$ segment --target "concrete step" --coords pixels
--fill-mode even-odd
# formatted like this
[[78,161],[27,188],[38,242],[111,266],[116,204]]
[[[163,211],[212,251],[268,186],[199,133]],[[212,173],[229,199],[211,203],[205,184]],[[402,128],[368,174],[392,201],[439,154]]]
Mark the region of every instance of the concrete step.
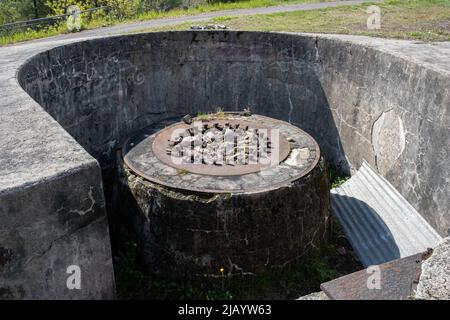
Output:
[[443,239],[427,222],[389,182],[371,169],[367,163],[363,163],[361,167],[347,182],[331,191],[331,197],[332,213],[340,223],[350,243],[364,266],[378,265],[392,260],[410,256],[425,251],[429,248],[433,248]]

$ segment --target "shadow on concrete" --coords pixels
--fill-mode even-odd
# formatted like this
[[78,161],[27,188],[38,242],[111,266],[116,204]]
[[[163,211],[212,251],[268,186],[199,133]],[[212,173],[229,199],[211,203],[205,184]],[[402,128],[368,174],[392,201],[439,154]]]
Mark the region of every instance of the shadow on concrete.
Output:
[[362,264],[366,267],[370,265],[375,265],[400,258],[400,252],[395,239],[389,228],[373,208],[366,203],[356,198],[332,193],[331,198],[332,214],[336,217],[343,229],[348,239],[358,256]]

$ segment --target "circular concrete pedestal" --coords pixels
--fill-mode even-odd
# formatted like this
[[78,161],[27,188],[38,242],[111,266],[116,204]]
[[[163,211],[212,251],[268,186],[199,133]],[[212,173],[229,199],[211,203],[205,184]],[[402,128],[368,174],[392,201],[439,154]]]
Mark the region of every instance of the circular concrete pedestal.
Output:
[[[327,239],[329,211],[329,188],[326,168],[315,140],[300,129],[285,122],[261,116],[242,116],[235,114],[224,114],[203,119],[200,126],[197,117],[193,122],[181,123],[166,122],[143,130],[125,142],[120,160],[121,212],[132,222],[133,232],[137,239],[139,256],[146,271],[152,274],[173,278],[188,278],[200,276],[219,276],[237,274],[255,274],[269,270],[274,267],[284,267],[304,256],[310,249],[320,247]],[[239,136],[227,145],[227,138],[232,132]],[[207,134],[210,128],[216,128],[216,136]],[[180,146],[191,148],[199,153],[190,153]],[[194,132],[194,126],[198,126],[199,131]]]

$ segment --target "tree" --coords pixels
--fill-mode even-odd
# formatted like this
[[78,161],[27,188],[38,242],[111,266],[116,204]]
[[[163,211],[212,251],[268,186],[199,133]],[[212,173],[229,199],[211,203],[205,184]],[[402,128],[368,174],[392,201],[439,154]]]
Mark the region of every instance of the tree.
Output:
[[99,1],[93,0],[45,0],[45,4],[49,7],[54,14],[64,14],[69,6],[74,5],[79,6],[80,10],[84,10],[96,7],[97,6]]
[[5,0],[0,2],[0,24],[33,19],[47,16],[50,12],[49,8],[45,5],[45,0]]

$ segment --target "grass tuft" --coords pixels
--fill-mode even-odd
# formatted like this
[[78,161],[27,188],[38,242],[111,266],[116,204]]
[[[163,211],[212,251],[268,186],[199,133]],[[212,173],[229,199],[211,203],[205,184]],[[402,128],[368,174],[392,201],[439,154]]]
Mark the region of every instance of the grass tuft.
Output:
[[339,187],[344,183],[351,177],[347,175],[340,173],[331,165],[329,165],[328,168],[328,173],[330,184],[331,189],[333,189]]

